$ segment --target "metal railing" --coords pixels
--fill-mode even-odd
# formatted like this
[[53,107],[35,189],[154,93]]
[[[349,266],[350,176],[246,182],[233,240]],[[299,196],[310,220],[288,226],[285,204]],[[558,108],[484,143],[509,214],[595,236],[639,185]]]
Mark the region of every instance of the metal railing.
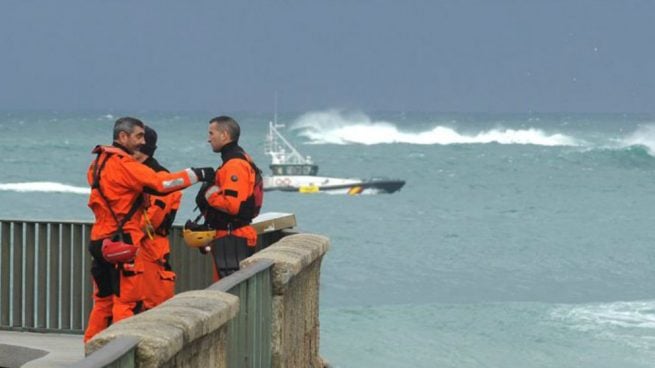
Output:
[[[90,279],[90,256],[87,250],[91,226],[91,222],[53,221],[0,220],[0,329],[82,334],[92,306],[92,283]],[[211,259],[184,245],[180,226],[175,226],[169,236],[171,247],[171,262],[176,273],[176,292],[205,288],[212,283],[213,268]],[[253,224],[260,234],[257,248],[261,249],[280,239],[284,230],[295,226],[295,218],[288,214],[264,214],[262,220]]]
[[[240,307],[236,317],[228,323],[227,339],[227,366],[231,368],[271,367],[272,311],[272,298],[273,294],[271,276],[272,261],[260,260],[232,274],[207,288],[211,290],[221,291],[230,293],[240,298]],[[72,367],[79,368],[123,368],[136,366],[135,353],[139,340],[130,336],[121,336],[85,358],[75,363]]]
[[91,305],[91,283],[89,279],[90,260],[85,245],[88,241],[91,224],[70,222],[45,222],[10,220],[0,222],[0,328],[39,331],[82,332]]
[[267,260],[260,260],[212,285],[207,289],[228,292],[238,297],[240,306],[237,316],[228,323],[227,351],[228,367],[242,368],[271,367],[272,314],[273,290],[272,291],[271,268],[274,262]]

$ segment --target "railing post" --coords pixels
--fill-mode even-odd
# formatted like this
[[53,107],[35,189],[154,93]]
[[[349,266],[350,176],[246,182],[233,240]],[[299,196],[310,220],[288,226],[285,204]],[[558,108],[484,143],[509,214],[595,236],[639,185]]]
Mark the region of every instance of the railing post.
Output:
[[23,327],[32,328],[35,326],[34,320],[35,304],[35,271],[36,249],[33,245],[35,244],[35,232],[36,228],[34,223],[25,223],[25,270],[24,274],[25,280],[25,289],[23,294],[24,308]]
[[23,222],[13,222],[13,245],[11,248],[12,260],[11,275],[13,279],[11,297],[12,303],[11,326],[19,328],[22,327],[23,321],[22,316],[23,300],[23,274],[24,270],[22,265],[23,259]]
[[71,228],[71,224],[62,224],[61,242],[61,246],[60,250],[61,254],[61,266],[60,270],[61,274],[60,291],[60,304],[61,328],[65,330],[71,330],[71,285],[72,281],[71,248],[72,235]]
[[82,320],[82,304],[83,296],[82,292],[83,288],[83,284],[86,278],[85,269],[83,262],[83,257],[85,250],[83,246],[83,231],[82,224],[72,224],[72,233],[73,233],[71,246],[72,260],[72,295],[71,293],[72,299],[71,330],[82,331],[84,327]]
[[83,234],[84,236],[82,257],[83,261],[84,269],[82,277],[83,279],[83,287],[84,291],[83,296],[83,303],[82,328],[84,329],[87,325],[89,315],[93,305],[93,281],[91,275],[90,277],[91,261],[92,257],[88,254],[87,248],[90,241],[90,234],[92,226],[91,224],[84,224],[84,230]]
[[47,329],[60,329],[60,306],[59,302],[60,292],[60,274],[59,272],[61,264],[61,251],[60,236],[62,224],[54,223],[50,224],[49,240],[48,265],[47,269],[48,275],[48,314],[47,318],[48,320]]
[[1,233],[0,238],[0,269],[3,270],[0,274],[0,325],[7,326],[10,324],[10,282],[11,278],[10,269],[10,251],[11,247],[10,240],[11,223],[9,222],[2,221],[0,228]]
[[37,314],[35,327],[39,329],[44,329],[47,325],[47,286],[47,270],[48,264],[47,260],[48,242],[48,225],[44,223],[38,223],[37,267],[38,272],[37,283],[37,298],[36,302],[37,306]]

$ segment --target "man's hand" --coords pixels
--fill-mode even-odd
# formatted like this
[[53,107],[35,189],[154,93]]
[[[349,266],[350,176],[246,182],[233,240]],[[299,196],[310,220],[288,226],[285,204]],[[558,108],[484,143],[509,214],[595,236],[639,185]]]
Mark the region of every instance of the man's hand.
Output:
[[204,167],[202,168],[191,168],[191,169],[196,175],[199,181],[208,182],[214,182],[215,178],[215,171],[213,168],[209,167]]

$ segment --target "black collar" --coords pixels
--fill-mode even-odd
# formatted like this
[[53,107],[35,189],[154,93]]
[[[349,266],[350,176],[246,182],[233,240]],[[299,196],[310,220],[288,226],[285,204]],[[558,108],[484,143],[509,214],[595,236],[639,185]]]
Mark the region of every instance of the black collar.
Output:
[[142,163],[157,172],[163,171],[168,172],[168,170],[159,164],[157,160],[153,157],[150,156]]
[[126,154],[131,155],[131,154],[127,148],[118,143],[119,142],[114,141],[112,144],[112,146],[116,147],[124,151],[125,151]]
[[234,155],[242,152],[242,150],[238,143],[233,141],[225,145],[220,151],[223,162],[227,161],[227,159],[232,158]]

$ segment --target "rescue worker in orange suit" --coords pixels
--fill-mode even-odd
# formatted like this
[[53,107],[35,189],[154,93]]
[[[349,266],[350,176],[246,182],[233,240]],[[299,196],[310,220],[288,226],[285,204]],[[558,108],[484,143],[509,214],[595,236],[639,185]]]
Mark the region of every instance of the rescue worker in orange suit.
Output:
[[214,168],[189,168],[175,173],[157,172],[137,161],[132,156],[144,143],[145,125],[140,120],[129,117],[122,117],[115,122],[113,133],[113,144],[109,146],[96,146],[93,151],[98,156],[91,164],[87,174],[88,181],[92,188],[88,203],[95,217],[95,222],[91,231],[89,248],[92,258],[91,274],[94,282],[93,306],[84,337],[85,342],[112,323],[133,315],[141,311],[143,307],[142,273],[144,269],[142,257],[136,257],[117,263],[110,263],[107,259],[116,261],[105,253],[103,245],[127,244],[134,249],[140,249],[143,244],[144,233],[141,225],[143,213],[142,204],[143,192],[165,194],[181,190],[199,181],[214,181]]
[[[144,221],[142,225],[147,235],[144,239],[143,247],[139,254],[144,264],[143,282],[144,286],[144,310],[150,309],[160,304],[174,295],[175,279],[176,275],[173,271],[169,260],[170,254],[170,246],[168,236],[178,210],[182,196],[181,191],[177,191],[163,196],[151,194],[147,196],[149,205],[143,219]],[[161,166],[153,156],[157,146],[157,134],[155,130],[146,125],[145,130],[145,144],[133,155],[137,160],[157,172],[169,172],[165,167]]]
[[[220,116],[210,120],[208,131],[208,140],[214,152],[221,154],[223,164],[216,171],[215,183],[204,192],[204,197],[210,209],[209,213],[205,214],[206,220],[216,231],[215,240],[211,249],[214,260],[214,281],[224,277],[238,269],[238,261],[254,253],[257,241],[257,232],[250,224],[252,217],[242,215],[250,209],[257,170],[250,157],[238,144],[240,133],[240,128],[238,124],[233,118],[226,116]],[[228,237],[240,244],[233,245],[237,248],[230,249],[223,246],[219,239],[227,239]]]

